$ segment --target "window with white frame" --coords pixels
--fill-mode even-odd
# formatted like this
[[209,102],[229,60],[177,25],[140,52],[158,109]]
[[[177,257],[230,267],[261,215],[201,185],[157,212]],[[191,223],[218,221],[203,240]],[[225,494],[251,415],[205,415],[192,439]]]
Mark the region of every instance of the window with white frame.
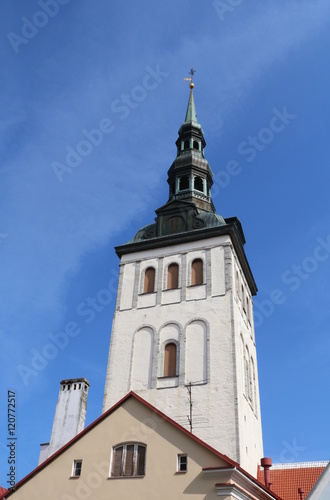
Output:
[[82,464],[82,460],[74,460],[73,464],[72,473],[72,477],[79,477],[81,476]]
[[187,472],[187,455],[185,454],[178,454],[177,461],[177,472]]
[[122,445],[113,448],[111,475],[113,477],[135,477],[144,476],[145,472],[146,446],[136,443],[130,443]]

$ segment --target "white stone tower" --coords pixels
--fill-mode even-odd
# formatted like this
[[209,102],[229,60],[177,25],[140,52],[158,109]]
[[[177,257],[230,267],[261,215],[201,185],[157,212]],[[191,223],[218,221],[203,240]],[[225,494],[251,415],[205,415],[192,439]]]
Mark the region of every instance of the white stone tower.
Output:
[[57,403],[55,413],[50,442],[42,444],[40,452],[39,463],[40,464],[68,442],[80,432],[84,429],[87,406],[87,402],[88,392],[90,384],[85,378],[62,380],[60,383],[60,389]]
[[192,83],[185,121],[180,128],[177,143],[177,156],[168,172],[170,192],[168,202],[156,211],[156,222],[141,229],[129,243],[115,249],[121,260],[116,309],[114,315],[105,388],[103,412],[132,390],[212,446],[239,463],[255,477],[263,452],[258,379],[252,303],[252,296],[256,294],[257,288],[244,251],[245,240],[241,224],[237,218],[224,219],[216,213],[211,199],[212,171],[204,155],[205,142],[202,128],[197,120]]

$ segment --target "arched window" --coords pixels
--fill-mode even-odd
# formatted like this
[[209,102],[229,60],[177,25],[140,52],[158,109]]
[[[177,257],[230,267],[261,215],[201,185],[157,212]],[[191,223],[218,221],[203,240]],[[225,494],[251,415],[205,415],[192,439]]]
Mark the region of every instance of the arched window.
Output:
[[169,343],[165,346],[164,355],[164,376],[167,377],[173,377],[177,375],[176,370],[176,369],[177,347],[175,343]]
[[256,387],[256,383],[255,370],[253,358],[251,356],[251,372],[252,386],[252,390],[253,408],[256,414],[257,410],[257,402]]
[[243,310],[246,312],[246,307],[245,292],[243,284],[241,287],[241,298]]
[[204,192],[203,179],[200,177],[196,176],[194,179],[194,189],[200,191],[200,192]]
[[245,373],[245,347],[244,340],[242,334],[240,334],[241,344],[241,352],[242,374],[244,390],[244,393],[246,393]]
[[249,395],[250,374],[249,361],[250,363],[249,356],[249,352],[247,348],[245,350],[244,365],[245,363],[245,393],[247,398]]
[[167,283],[167,289],[174,289],[178,288],[179,284],[179,268],[178,264],[174,263],[168,266]]
[[197,141],[193,141],[193,149],[199,150],[199,143]]
[[183,191],[184,190],[189,189],[189,177],[187,176],[181,176],[179,180],[179,191]]
[[135,443],[131,443],[119,446],[118,446],[113,449],[112,463],[111,474],[112,477],[128,477],[141,476],[145,475],[145,467],[146,447],[142,445]]
[[155,284],[155,269],[152,267],[148,267],[145,272],[144,283],[144,293],[150,293],[154,292]]
[[247,375],[248,393],[248,398],[251,403],[253,402],[253,388],[252,373],[252,369],[251,362],[252,358],[249,358],[249,354],[247,350],[247,365],[248,363],[247,370]]
[[240,290],[239,283],[239,275],[237,270],[236,272],[236,276],[235,283],[236,293],[239,298],[239,288]]
[[203,284],[203,260],[201,259],[196,259],[192,261],[191,270],[191,285],[199,285]]
[[191,141],[187,140],[185,141],[184,142],[184,148],[185,150],[190,148],[190,142]]

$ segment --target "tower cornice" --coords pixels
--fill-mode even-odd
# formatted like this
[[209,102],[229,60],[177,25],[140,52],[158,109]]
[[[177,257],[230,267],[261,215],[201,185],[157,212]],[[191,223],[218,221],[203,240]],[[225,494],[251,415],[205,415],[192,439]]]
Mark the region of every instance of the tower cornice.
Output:
[[[224,219],[225,224],[214,227],[208,227],[196,230],[186,231],[182,233],[164,235],[159,237],[151,237],[148,239],[143,239],[115,247],[116,253],[120,259],[124,255],[137,252],[185,243],[220,236],[229,235],[250,289],[252,295],[256,295],[258,290],[257,286],[250,267],[244,250],[245,238],[241,224],[237,217]],[[145,228],[146,232],[150,231],[152,225]]]

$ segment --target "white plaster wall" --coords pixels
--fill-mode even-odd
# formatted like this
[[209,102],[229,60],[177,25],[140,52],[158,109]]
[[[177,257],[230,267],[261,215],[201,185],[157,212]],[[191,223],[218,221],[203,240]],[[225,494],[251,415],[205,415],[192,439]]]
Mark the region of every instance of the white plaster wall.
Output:
[[213,276],[212,283],[212,295],[216,296],[217,295],[222,295],[226,293],[225,270],[224,251],[224,247],[218,246],[211,249],[211,254],[212,276]]
[[147,388],[150,388],[151,384],[153,355],[153,330],[147,327],[141,329],[135,333],[133,340],[134,343],[133,348],[133,353],[131,363],[132,363],[131,386],[135,390]]
[[208,382],[207,381],[207,326],[205,322],[201,321],[193,321],[187,325],[186,332],[186,337],[185,376],[186,384],[192,383],[192,384]]
[[[233,286],[233,305],[235,337],[235,348],[238,410],[238,428],[240,447],[240,462],[245,469],[256,475],[255,468],[257,464],[263,456],[263,448],[258,375],[257,370],[257,359],[255,341],[253,318],[252,298],[243,275],[238,261],[233,250],[232,272],[234,283],[236,278],[236,272],[238,269],[239,279],[239,287]],[[243,338],[244,350],[247,346],[250,356],[254,359],[255,375],[256,399],[251,402],[246,394],[245,385],[244,356],[241,338]],[[250,302],[250,313],[244,311],[240,296],[242,283]]]
[[[240,334],[242,333],[256,362],[254,334],[235,292],[235,269],[238,264],[229,236],[223,236],[122,256],[121,264],[125,266],[140,261],[140,275],[135,274],[134,290],[137,295],[133,300],[138,306],[127,310],[117,311],[114,317],[105,390],[103,411],[112,406],[130,390],[134,390],[144,398],[188,429],[189,402],[186,382],[195,380],[199,384],[192,387],[193,414],[193,432],[212,446],[237,461],[252,474],[256,475],[258,462],[262,455],[260,408],[256,417],[244,395],[244,387],[240,349]],[[150,361],[151,380],[149,385],[136,384],[132,377],[133,334],[140,328],[151,328],[154,333],[152,361]],[[161,350],[166,336],[164,326],[172,320],[178,325],[179,357],[179,376],[171,379],[160,380],[163,359]],[[180,265],[180,287],[173,301],[164,300],[164,286],[167,264],[177,261]],[[190,264],[194,258],[204,258],[205,285],[190,287]],[[152,294],[141,294],[141,282],[144,270],[151,264],[156,268],[157,290]],[[205,331],[195,343],[188,340],[190,324],[197,325],[205,324]],[[125,294],[125,280],[119,293]],[[146,296],[145,304],[140,300]],[[145,356],[146,364],[150,356]]]
[[[209,325],[207,363],[208,367],[207,384],[192,387],[194,419],[199,421],[194,428],[195,433],[213,446],[235,459],[237,458],[235,443],[235,417],[234,378],[232,344],[230,326],[230,302],[227,296],[212,298],[208,301],[188,301],[183,309],[182,304],[173,304],[166,306],[158,305],[154,308],[150,309],[147,315],[144,310],[132,310],[130,315],[125,312],[117,315],[111,341],[109,364],[104,404],[104,410],[110,407],[132,388],[139,394],[171,417],[188,428],[187,416],[189,407],[187,399],[188,394],[185,385],[185,365],[184,361],[186,329],[190,322],[194,320],[203,321]],[[159,336],[163,324],[170,318],[179,318],[182,332],[180,340],[180,351],[183,351],[179,367],[180,386],[173,389],[157,389],[157,370],[153,389],[138,390],[129,383],[131,354],[129,347],[136,325],[140,325],[147,320],[156,332],[155,337],[156,348],[153,361],[157,367],[159,360]],[[201,366],[201,353],[203,358],[206,354],[198,352],[196,348],[193,353],[196,359],[191,359],[191,365]],[[194,380],[201,381],[201,371],[199,367],[195,376],[191,375]]]
[[121,295],[121,299],[120,308],[123,310],[132,308],[133,293],[134,287],[135,267],[136,267],[135,263],[129,263],[123,267],[123,288],[125,291],[125,293]]

